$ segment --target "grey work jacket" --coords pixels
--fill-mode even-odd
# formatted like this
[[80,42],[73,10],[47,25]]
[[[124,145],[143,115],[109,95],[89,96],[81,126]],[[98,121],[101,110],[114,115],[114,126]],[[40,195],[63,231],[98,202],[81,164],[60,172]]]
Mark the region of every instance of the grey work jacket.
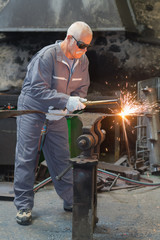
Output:
[[75,96],[86,97],[88,89],[90,82],[88,70],[88,64],[89,64],[87,56],[84,54],[80,59],[76,59],[73,69],[73,73],[71,74],[69,65],[66,61],[66,58],[61,50],[60,46],[57,41],[56,43],[45,47],[38,52],[32,59],[28,66],[26,75],[21,94],[25,95],[31,110],[31,108],[36,109],[47,112],[49,106],[53,106],[60,109],[64,109],[68,100],[69,96]]

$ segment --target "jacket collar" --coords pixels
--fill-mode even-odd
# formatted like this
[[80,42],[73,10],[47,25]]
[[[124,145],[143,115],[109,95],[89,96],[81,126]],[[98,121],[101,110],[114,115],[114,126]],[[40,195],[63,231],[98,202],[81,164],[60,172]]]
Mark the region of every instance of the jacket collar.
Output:
[[[63,41],[60,40],[57,40],[55,44],[56,50],[56,60],[60,62],[63,62],[61,61],[66,62],[64,55],[64,53],[62,51],[59,43]],[[75,68],[79,62],[81,65],[83,56],[83,54],[81,58],[76,60],[75,63]]]

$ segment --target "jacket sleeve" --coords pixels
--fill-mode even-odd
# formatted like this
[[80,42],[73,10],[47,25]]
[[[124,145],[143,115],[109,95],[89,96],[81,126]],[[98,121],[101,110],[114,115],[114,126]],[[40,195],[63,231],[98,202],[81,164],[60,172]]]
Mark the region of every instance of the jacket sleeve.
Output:
[[68,100],[69,96],[69,95],[62,93],[58,93],[56,89],[51,89],[51,85],[53,70],[54,72],[53,56],[48,50],[46,53],[39,57],[36,56],[36,57],[32,63],[31,61],[31,63],[28,70],[28,77],[30,80],[30,91],[33,98],[36,99],[41,102],[42,106],[44,103],[44,107],[54,106],[60,109],[64,109]]

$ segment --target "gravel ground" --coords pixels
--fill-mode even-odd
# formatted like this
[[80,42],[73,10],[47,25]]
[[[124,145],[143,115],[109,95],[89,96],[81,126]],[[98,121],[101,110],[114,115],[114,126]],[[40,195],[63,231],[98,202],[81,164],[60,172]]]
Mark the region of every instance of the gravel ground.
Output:
[[[98,215],[99,221],[94,231],[93,240],[138,240],[160,240],[160,201],[159,203],[160,196],[160,192],[158,187],[147,187],[129,191],[125,189],[108,192],[98,193]],[[72,214],[63,211],[63,202],[57,195],[53,187],[51,186],[46,186],[46,187],[38,191],[35,196],[35,205],[33,211],[33,224],[29,226],[22,226],[17,224],[15,220],[16,210],[12,201],[0,201],[0,240],[62,240],[72,240]],[[160,177],[150,176],[150,178],[155,182],[160,182]]]

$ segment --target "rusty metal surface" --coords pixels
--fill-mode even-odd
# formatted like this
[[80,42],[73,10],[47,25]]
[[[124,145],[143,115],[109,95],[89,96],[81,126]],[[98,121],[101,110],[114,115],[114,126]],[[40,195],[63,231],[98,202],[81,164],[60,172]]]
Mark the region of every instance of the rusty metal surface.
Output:
[[117,173],[119,173],[124,176],[131,179],[138,180],[140,179],[140,173],[132,168],[133,167],[127,167],[119,165],[118,166],[110,163],[104,162],[99,162],[98,164],[98,168],[105,169],[112,172]]
[[82,122],[83,126],[88,127],[90,127],[94,125],[95,123],[96,122],[106,117],[106,114],[102,113],[89,113],[85,112],[83,113],[78,116],[79,118]]
[[115,0],[81,0],[77,1],[73,0],[23,0],[0,0],[0,31],[66,31],[69,25],[73,22],[79,20],[87,22],[93,30],[99,30],[97,31],[106,30],[116,30],[124,31],[124,29]]
[[89,167],[84,164],[83,165],[79,164],[73,164],[74,168],[73,175],[74,182],[73,186],[74,196],[73,212],[72,219],[72,240],[92,240],[93,238],[93,234],[95,225],[97,221],[97,215],[96,211],[97,206],[96,185],[96,168],[97,162],[95,162],[94,165],[90,166]]
[[71,158],[70,161],[71,163],[76,165],[77,164],[88,166],[92,166],[93,165],[98,161],[97,157],[92,156],[92,158],[84,158],[86,157],[79,155],[81,156],[74,157],[76,158]]
[[22,115],[27,114],[40,113],[44,114],[46,113],[36,110],[0,110],[0,119],[3,119],[13,117]]
[[[93,125],[93,124],[101,119],[105,118],[107,116],[112,116],[112,114],[96,113],[85,113],[85,112],[81,114],[59,114],[49,113],[49,115],[54,115],[71,116],[78,116],[82,122],[83,126],[89,126]],[[35,110],[0,110],[0,119],[2,119],[12,117],[18,116],[26,114],[30,114],[37,113],[46,114],[46,113],[41,111]]]

